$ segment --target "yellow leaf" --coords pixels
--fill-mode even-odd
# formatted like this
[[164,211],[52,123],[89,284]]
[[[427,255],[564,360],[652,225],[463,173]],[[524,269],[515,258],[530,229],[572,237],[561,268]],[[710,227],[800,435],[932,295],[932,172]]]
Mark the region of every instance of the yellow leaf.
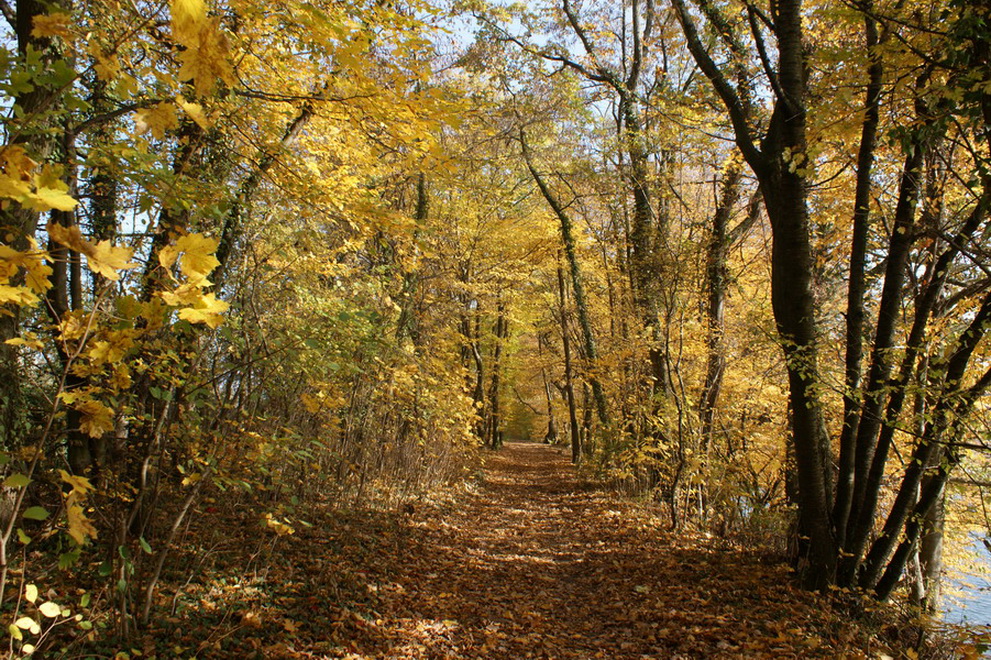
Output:
[[61,612],[60,606],[52,601],[47,601],[39,606],[39,610],[41,614],[48,618],[54,618],[59,616]]
[[201,288],[197,284],[191,283],[187,283],[182,285],[173,291],[160,292],[159,295],[163,301],[169,305],[177,307],[185,305],[194,305],[202,296]]
[[193,45],[200,26],[207,18],[207,9],[203,0],[173,0],[171,4],[172,29],[173,35],[177,42],[187,47]]
[[94,53],[95,64],[93,66],[95,72],[101,81],[112,81],[120,74],[120,63],[115,53],[108,54]]
[[233,81],[232,71],[228,58],[228,43],[220,28],[220,20],[208,18],[206,6],[202,0],[173,0],[171,5],[173,35],[177,43],[186,48],[178,54],[182,66],[178,78],[183,81],[193,81],[196,93],[201,96],[210,95],[218,78],[229,83]]
[[190,234],[180,238],[177,242],[176,247],[183,252],[180,262],[180,269],[190,282],[202,280],[220,264],[214,255],[220,243],[216,240],[206,237],[201,234]]
[[195,472],[183,478],[181,484],[185,486],[193,485],[202,479],[202,474],[198,472]]
[[59,469],[61,479],[72,487],[71,491],[66,495],[66,511],[69,535],[81,546],[89,538],[96,538],[98,532],[90,520],[86,517],[82,502],[85,498],[86,494],[93,490],[93,487],[87,478],[69,474],[64,470]]
[[79,424],[80,431],[94,438],[99,438],[114,428],[114,411],[100,402],[93,399],[87,399],[74,402],[71,406],[82,415]]
[[94,490],[94,488],[88,478],[76,475],[71,475],[63,469],[59,470],[62,481],[71,486],[71,491],[84,495]]
[[[86,320],[82,313],[78,312],[70,312],[64,315],[59,327],[60,332],[59,339],[64,342],[80,339],[87,333],[87,325]],[[63,398],[66,393],[63,391]]]
[[4,343],[9,345],[18,346],[25,346],[37,350],[41,350],[44,346],[35,333],[27,332],[21,337],[17,337],[6,340]]
[[49,223],[47,230],[50,238],[54,241],[62,245],[78,252],[84,252],[87,247],[87,242],[82,236],[78,226],[73,225],[69,227],[64,226],[57,223]]
[[97,531],[90,520],[86,516],[82,505],[74,503],[67,505],[68,534],[81,546],[88,538],[97,538]]
[[35,303],[40,299],[26,287],[15,287],[7,285],[0,285],[0,304],[13,303],[19,306],[27,306]]
[[25,599],[31,603],[35,603],[37,599],[39,594],[37,586],[33,584],[28,584],[25,588]]
[[317,398],[306,393],[303,393],[300,398],[304,406],[309,413],[314,414],[318,413],[322,407],[321,401]]
[[191,323],[204,323],[214,330],[221,325],[223,321],[222,315],[229,307],[229,303],[217,299],[214,293],[209,293],[201,297],[193,307],[184,308],[179,311],[179,317]]
[[179,59],[182,65],[179,72],[179,80],[184,81],[192,81],[197,95],[206,96],[213,92],[216,82],[219,79],[229,84],[233,82],[232,69],[228,60],[228,45],[225,36],[220,32],[218,20],[210,20],[200,34],[197,46],[188,48],[179,54]]
[[96,244],[86,254],[90,269],[111,280],[119,280],[120,274],[116,271],[136,268],[138,264],[130,261],[133,252],[130,248],[114,247],[109,240],[103,240]]
[[17,200],[31,193],[30,183],[6,174],[0,174],[0,198],[7,198]]
[[161,250],[159,254],[159,262],[166,269],[171,268],[178,258],[180,269],[190,283],[199,286],[208,286],[207,275],[220,265],[214,254],[220,243],[216,240],[197,233],[181,236],[176,243]]
[[176,102],[193,121],[203,129],[209,129],[211,124],[204,111],[202,104],[187,102],[182,95],[176,96]]
[[265,516],[266,525],[271,529],[276,532],[277,535],[282,536],[294,534],[296,530],[290,525],[274,517],[271,513],[267,513]]
[[0,175],[0,197],[13,199],[28,209],[42,212],[54,209],[66,211],[72,210],[78,203],[68,192],[68,185],[61,179],[62,169],[54,166],[46,165],[37,174],[32,174],[32,169],[36,164],[19,148],[5,147],[0,158],[0,165],[4,171]]
[[166,132],[178,128],[179,124],[174,103],[168,102],[161,102],[151,107],[138,110],[135,114],[135,122],[138,133],[150,131],[155,138],[164,139]]
[[107,239],[95,244],[86,240],[82,236],[78,226],[65,227],[56,223],[50,223],[48,227],[49,236],[56,242],[85,255],[89,266],[91,270],[111,280],[116,281],[120,279],[119,270],[136,268],[138,264],[129,261],[133,253],[132,249],[121,247],[114,247]]
[[25,283],[33,292],[42,293],[53,287],[50,278],[54,270],[43,261],[47,257],[47,253],[39,253],[36,257],[23,260],[21,265],[25,268],[26,272],[25,277]]
[[29,630],[34,627],[38,625],[34,619],[30,617],[24,616],[15,621],[14,624],[17,628],[24,630]]
[[39,187],[34,191],[22,197],[21,202],[25,208],[42,212],[51,210],[72,211],[79,203],[67,191],[69,187],[63,184],[57,187]]
[[31,179],[31,173],[37,164],[34,160],[30,158],[22,147],[18,145],[8,145],[0,149],[0,168],[7,177],[27,182]]
[[49,37],[62,37],[67,39],[72,37],[72,33],[69,29],[72,20],[68,13],[57,12],[46,15],[38,15],[34,17],[33,22],[32,36],[40,38]]

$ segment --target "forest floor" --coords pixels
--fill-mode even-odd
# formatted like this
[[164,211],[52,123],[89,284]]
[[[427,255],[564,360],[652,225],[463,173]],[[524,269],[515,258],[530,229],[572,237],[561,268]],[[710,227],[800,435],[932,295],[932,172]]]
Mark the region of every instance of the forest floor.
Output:
[[[532,444],[511,444],[489,457],[482,480],[443,503],[415,502],[400,511],[307,511],[312,527],[281,537],[274,547],[246,540],[240,547],[264,548],[247,558],[236,543],[211,549],[213,559],[187,584],[164,585],[162,609],[166,610],[136,646],[143,657],[417,659],[499,658],[642,660],[688,658],[852,658],[915,657],[885,650],[885,625],[875,623],[873,632],[831,607],[829,599],[796,589],[787,567],[752,551],[698,535],[674,535],[644,508],[579,480],[561,448]],[[233,526],[218,531],[225,539],[238,536]]]

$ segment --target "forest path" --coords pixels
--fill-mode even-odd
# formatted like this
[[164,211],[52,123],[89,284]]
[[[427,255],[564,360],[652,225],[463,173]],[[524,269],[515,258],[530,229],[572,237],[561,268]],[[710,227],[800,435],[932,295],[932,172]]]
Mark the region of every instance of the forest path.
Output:
[[246,611],[243,598],[224,620],[237,626],[225,633],[222,625],[198,645],[198,657],[311,658],[457,660],[461,659],[624,660],[695,658],[874,658],[880,649],[844,617],[831,612],[824,599],[793,587],[786,567],[739,548],[702,537],[667,533],[664,522],[637,506],[578,479],[563,449],[538,444],[508,444],[502,451],[489,455],[481,482],[445,503],[415,503],[412,512],[331,514],[312,511],[314,526],[291,537],[270,557],[271,565]]
[[836,657],[840,647],[851,658],[852,630],[834,629],[813,597],[790,587],[785,566],[762,563],[756,555],[694,537],[670,535],[660,520],[590,484],[580,483],[564,449],[536,444],[509,444],[488,458],[481,485],[442,510],[416,507],[391,542],[381,548],[396,557],[379,557],[386,574],[368,574],[370,589],[376,594],[375,614],[348,643],[350,653],[323,657],[456,659],[471,658],[610,659],[748,657]]

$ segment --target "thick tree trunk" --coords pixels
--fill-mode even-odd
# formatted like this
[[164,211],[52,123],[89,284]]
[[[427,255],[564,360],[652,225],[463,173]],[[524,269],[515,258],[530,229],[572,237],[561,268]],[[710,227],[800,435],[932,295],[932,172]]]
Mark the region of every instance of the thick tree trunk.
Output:
[[858,154],[847,302],[844,409],[843,427],[841,432],[836,500],[833,515],[838,544],[844,548],[846,541],[846,529],[851,507],[854,479],[856,442],[861,410],[860,399],[857,393],[860,387],[865,323],[864,311],[866,254],[869,229],[871,179],[879,120],[879,110],[883,78],[883,62],[875,49],[879,41],[877,24],[873,16],[865,12],[864,19],[866,44],[871,63],[868,70],[868,81],[864,106],[865,112]]
[[775,26],[778,37],[780,97],[776,104],[767,138],[762,145],[767,158],[761,173],[765,204],[772,226],[772,306],[779,335],[786,358],[803,527],[809,535],[809,555],[803,578],[807,586],[820,589],[834,582],[837,553],[831,518],[832,495],[830,446],[820,401],[821,381],[819,374],[814,295],[812,287],[813,263],[808,220],[806,166],[805,78],[802,48],[801,0],[784,0],[779,3]]
[[[11,119],[7,124],[6,141],[24,148],[30,158],[40,163],[48,162],[58,142],[58,134],[54,117],[61,89],[41,80],[33,80],[12,100],[16,111],[10,109]],[[15,306],[5,306],[5,314],[0,315],[0,448],[16,447],[24,442],[27,406],[21,386],[22,372],[17,347],[4,343],[18,335],[20,327],[20,309]],[[40,55],[38,70],[57,59],[59,55],[50,40],[32,35],[35,18],[64,7],[63,1],[43,2],[36,0],[17,0],[15,9],[14,25],[18,54],[22,61],[27,59],[29,50]],[[30,239],[36,235],[39,213],[9,201],[0,211],[0,243],[19,251],[28,249]]]

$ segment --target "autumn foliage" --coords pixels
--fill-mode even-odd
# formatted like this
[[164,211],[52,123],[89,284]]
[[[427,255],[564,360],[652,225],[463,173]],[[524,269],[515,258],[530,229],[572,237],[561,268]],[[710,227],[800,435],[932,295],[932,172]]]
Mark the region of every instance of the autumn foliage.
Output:
[[[991,107],[988,11],[974,3],[678,0],[410,3],[174,0],[163,4],[18,0],[1,6],[9,25],[0,52],[5,119],[0,158],[0,608],[14,657],[68,643],[125,644],[155,629],[157,617],[172,616],[210,551],[200,545],[214,521],[236,521],[262,540],[252,556],[259,566],[329,511],[406,510],[476,476],[483,456],[512,440],[564,445],[584,476],[653,507],[670,530],[756,544],[785,558],[806,588],[908,602],[918,613],[936,611],[944,545],[981,528],[991,365],[985,337],[991,318],[987,252]],[[755,579],[770,599],[775,569]],[[752,648],[738,639],[722,651]]]

